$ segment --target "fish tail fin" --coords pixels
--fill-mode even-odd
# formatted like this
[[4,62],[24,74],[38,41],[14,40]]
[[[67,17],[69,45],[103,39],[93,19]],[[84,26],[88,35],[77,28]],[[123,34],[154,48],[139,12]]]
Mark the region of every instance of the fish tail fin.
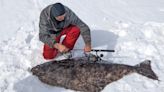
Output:
[[150,60],[146,60],[142,62],[143,63],[138,64],[135,66],[136,72],[142,75],[154,80],[158,80],[158,77],[154,72],[151,67],[151,61]]

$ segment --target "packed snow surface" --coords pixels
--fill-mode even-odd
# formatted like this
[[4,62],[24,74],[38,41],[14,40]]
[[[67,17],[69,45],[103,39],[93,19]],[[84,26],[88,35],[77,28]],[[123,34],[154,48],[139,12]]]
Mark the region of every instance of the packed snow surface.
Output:
[[[136,73],[132,74],[121,79],[106,86],[102,92],[163,92],[164,88],[164,22],[164,0],[80,0],[82,1],[76,0],[0,0],[0,41],[0,92],[75,92],[75,91],[58,87],[55,87],[44,84],[38,80],[38,78],[32,75],[29,71],[30,68],[36,65],[46,62],[42,57],[42,53],[43,43],[39,41],[38,36],[39,29],[38,27],[40,11],[48,5],[59,1],[70,8],[87,24],[88,24],[91,30],[92,40],[92,47],[98,49],[113,49],[116,51],[113,53],[104,53],[104,59],[114,63],[118,63],[131,65],[135,65],[141,62],[146,59],[150,59],[152,62],[151,64],[152,68],[160,79],[160,82],[149,79]],[[75,45],[75,49],[83,49],[84,43],[81,37],[80,37]],[[84,53],[80,51],[73,51],[74,55],[82,55],[78,52]]]

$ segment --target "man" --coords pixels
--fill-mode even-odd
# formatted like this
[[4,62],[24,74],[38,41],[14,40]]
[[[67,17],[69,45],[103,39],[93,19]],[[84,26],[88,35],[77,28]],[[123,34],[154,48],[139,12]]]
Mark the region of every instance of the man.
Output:
[[[84,50],[86,52],[90,52],[91,50],[91,39],[90,30],[88,26],[81,20],[77,17],[73,11],[72,11],[67,7],[60,3],[56,3],[51,5],[50,5],[43,9],[40,15],[39,30],[39,39],[44,43],[43,54],[44,59],[46,59],[47,60],[56,58],[57,54],[62,53],[67,53],[71,50],[72,50],[79,36],[80,33],[85,43]],[[62,35],[66,35],[66,36],[62,42],[63,43],[60,43],[60,39]]]

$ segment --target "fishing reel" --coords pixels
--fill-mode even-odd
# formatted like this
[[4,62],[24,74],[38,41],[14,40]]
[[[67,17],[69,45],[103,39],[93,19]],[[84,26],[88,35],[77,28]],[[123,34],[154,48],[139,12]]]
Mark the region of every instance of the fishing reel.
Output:
[[95,55],[91,53],[85,53],[86,58],[87,56],[88,61],[94,62],[101,61],[103,56],[105,55],[102,54],[98,55],[96,52],[96,55]]

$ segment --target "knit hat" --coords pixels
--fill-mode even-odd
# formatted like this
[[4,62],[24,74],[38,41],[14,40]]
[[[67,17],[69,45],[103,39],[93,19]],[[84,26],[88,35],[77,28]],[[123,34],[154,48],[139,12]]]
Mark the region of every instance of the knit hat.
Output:
[[65,9],[63,4],[59,3],[54,3],[56,4],[53,4],[50,12],[53,17],[56,17],[64,14],[65,13]]

